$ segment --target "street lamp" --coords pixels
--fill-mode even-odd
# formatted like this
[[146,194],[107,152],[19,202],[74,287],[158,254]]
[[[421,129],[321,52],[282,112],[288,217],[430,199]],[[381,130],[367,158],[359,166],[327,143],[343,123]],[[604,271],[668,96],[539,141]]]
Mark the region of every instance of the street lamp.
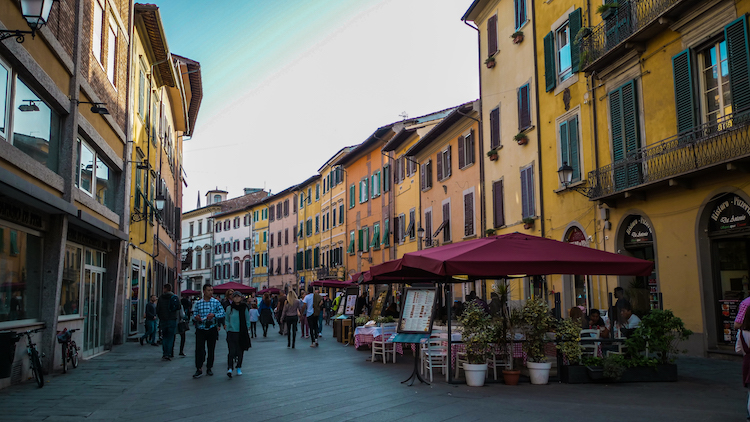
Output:
[[421,222],[417,231],[418,245],[418,249],[421,250],[422,248],[423,240],[425,231],[423,227],[422,229]]
[[164,209],[166,200],[163,194],[161,193],[160,193],[156,196],[155,201],[155,207],[158,211],[162,211]]
[[39,30],[47,23],[51,9],[54,0],[20,0],[21,11],[23,16],[32,31],[12,30],[0,30],[0,41],[4,40],[8,38],[15,37],[18,43],[24,42],[25,34],[29,34],[34,38],[37,30]]
[[557,170],[560,182],[563,186],[563,187],[567,188],[570,184],[572,180],[573,172],[573,167],[569,166],[567,162],[563,162],[563,165]]

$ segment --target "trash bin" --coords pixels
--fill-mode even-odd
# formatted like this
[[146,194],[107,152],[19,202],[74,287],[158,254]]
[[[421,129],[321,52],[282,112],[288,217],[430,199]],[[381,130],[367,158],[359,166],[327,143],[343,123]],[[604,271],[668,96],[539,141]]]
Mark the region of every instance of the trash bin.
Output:
[[0,333],[0,378],[10,378],[12,366],[15,356],[16,333],[12,331],[4,331]]

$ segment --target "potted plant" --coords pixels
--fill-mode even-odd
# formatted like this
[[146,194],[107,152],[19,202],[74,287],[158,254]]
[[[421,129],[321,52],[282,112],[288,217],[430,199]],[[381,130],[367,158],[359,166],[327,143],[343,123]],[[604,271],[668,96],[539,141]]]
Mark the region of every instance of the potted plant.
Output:
[[490,149],[487,153],[487,155],[491,161],[495,161],[498,160],[498,151],[495,149]]
[[523,41],[524,37],[524,35],[522,31],[515,31],[511,36],[511,37],[513,40],[514,44],[519,44]]
[[521,316],[524,326],[526,341],[524,344],[524,350],[527,356],[527,364],[532,384],[547,384],[549,379],[549,374],[551,367],[551,363],[547,362],[547,358],[545,352],[545,346],[548,341],[547,334],[551,329],[553,325],[553,319],[550,314],[550,310],[546,301],[542,299],[528,299],[521,311]]
[[496,63],[495,56],[493,55],[491,56],[489,56],[484,62],[487,67],[488,68],[492,68],[494,67]]
[[580,344],[581,324],[579,319],[568,318],[557,321],[556,328],[556,333],[558,340],[556,347],[561,354],[567,359],[567,364],[560,368],[561,379],[565,382],[574,383],[586,382],[588,378],[585,367],[580,365],[582,354],[582,349]]
[[582,27],[578,32],[575,37],[574,39],[574,43],[580,45],[584,38],[588,37],[591,33],[592,31],[590,27]]
[[533,227],[534,227],[535,221],[536,220],[532,217],[525,217],[521,220],[524,224],[524,229],[528,229],[527,230]]
[[528,138],[526,134],[522,132],[521,132],[514,136],[514,140],[520,145],[524,145],[528,142]]
[[495,234],[496,232],[497,231],[493,228],[489,228],[485,230],[485,234],[488,236],[491,236]]
[[486,377],[487,369],[487,359],[492,352],[490,346],[493,341],[493,336],[492,319],[484,310],[481,306],[474,302],[468,302],[461,315],[458,319],[462,326],[462,337],[466,352],[467,363],[464,363],[464,369],[468,386],[483,386]]
[[619,4],[615,2],[607,3],[601,5],[597,8],[596,12],[600,14],[603,20],[607,19],[615,14],[619,5]]
[[520,375],[520,370],[514,369],[514,359],[513,354],[515,339],[515,329],[519,324],[521,320],[521,314],[518,308],[509,309],[510,291],[510,287],[505,281],[494,286],[494,291],[498,296],[501,306],[501,315],[495,320],[496,336],[496,343],[500,348],[504,361],[508,363],[508,367],[502,371],[505,384],[510,385],[517,385]]

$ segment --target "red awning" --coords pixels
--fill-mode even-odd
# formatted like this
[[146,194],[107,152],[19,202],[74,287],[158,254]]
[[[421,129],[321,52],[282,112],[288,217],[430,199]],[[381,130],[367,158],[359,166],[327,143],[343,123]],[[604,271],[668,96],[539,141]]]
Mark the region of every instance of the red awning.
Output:
[[258,295],[261,295],[265,293],[274,294],[278,294],[282,291],[279,289],[274,287],[270,287],[270,288],[263,289],[257,292]]
[[200,295],[201,293],[201,292],[194,290],[187,289],[189,290],[185,290],[181,291],[181,295],[184,296],[189,296]]
[[238,291],[242,293],[251,293],[257,290],[255,287],[247,286],[239,283],[233,282],[226,282],[228,283],[221,284],[213,287],[214,293],[225,293],[230,289]]
[[330,280],[318,280],[311,283],[312,286],[328,287],[335,288],[344,288],[349,287],[356,286],[356,284],[348,281]]

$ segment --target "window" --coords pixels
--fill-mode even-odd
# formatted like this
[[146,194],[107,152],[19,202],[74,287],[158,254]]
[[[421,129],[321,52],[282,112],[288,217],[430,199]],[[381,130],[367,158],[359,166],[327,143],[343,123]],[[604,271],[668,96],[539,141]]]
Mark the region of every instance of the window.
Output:
[[278,246],[281,246],[282,244],[282,232],[279,230],[277,233],[277,242]]
[[222,231],[222,224],[221,222],[217,222],[216,225],[215,232],[218,233]]
[[288,256],[284,256],[284,268],[283,273],[285,274],[289,274],[290,272],[289,262],[289,258]]
[[573,117],[560,123],[558,130],[560,146],[560,156],[561,164],[566,163],[573,168],[572,182],[576,182],[581,180],[581,175],[579,153],[579,143],[578,116]]
[[570,13],[567,20],[553,31],[549,32],[544,38],[543,42],[544,46],[545,68],[545,83],[547,92],[551,91],[560,83],[566,80],[579,71],[580,57],[579,44],[576,40],[577,35],[582,26],[582,10],[579,8]]
[[143,69],[143,65],[139,66],[138,96],[138,114],[144,121],[146,118],[144,107],[146,102],[145,97],[146,86],[145,88],[146,81],[145,78],[145,73]]
[[[59,315],[80,315],[80,310],[79,306],[80,300],[81,272],[83,266],[83,256],[81,247],[67,244],[65,249],[63,277],[60,300]],[[0,248],[0,261],[5,265],[18,259],[20,254],[13,256],[4,246]],[[10,272],[8,276],[10,278],[8,288],[12,285],[14,281],[20,281],[21,274],[26,272],[22,268],[21,272],[16,273]],[[7,232],[12,229],[0,226],[0,244],[5,245],[5,237]],[[26,233],[14,231],[16,236],[10,236],[18,242],[18,233],[24,235]],[[11,314],[6,313],[0,317],[0,320],[6,320]],[[133,273],[133,278],[137,281],[138,273]],[[17,243],[14,251],[21,252]],[[15,303],[18,299],[11,296],[11,301]],[[15,311],[14,313],[20,317],[19,312]],[[28,262],[22,265],[34,264]],[[19,288],[24,284],[18,284]],[[22,299],[18,305],[23,303]],[[28,305],[33,305],[33,303],[28,303]]]
[[293,213],[296,213],[297,207],[297,195],[295,195],[292,197],[293,201],[292,209]]
[[374,250],[380,249],[380,223],[377,222],[373,224],[373,236],[370,245]]
[[368,179],[366,178],[362,180],[361,179],[359,189],[360,187],[359,194],[359,203],[363,203],[368,201],[369,197]]
[[504,203],[503,180],[499,181],[493,182],[492,188],[493,202],[493,227],[501,227],[505,225],[504,216]]
[[704,123],[715,123],[723,117],[732,113],[732,101],[731,88],[729,82],[729,68],[726,41],[722,40],[699,52],[701,83],[702,118]]
[[252,266],[251,261],[248,259],[244,261],[244,277],[246,277],[246,278],[251,276]]
[[475,163],[475,159],[474,146],[475,145],[474,138],[474,130],[471,130],[468,135],[460,136],[458,139],[458,150],[459,168],[462,169]]
[[219,254],[221,254],[222,246],[220,244],[216,244],[214,248],[214,253],[218,255]]
[[475,234],[474,219],[474,192],[473,191],[464,194],[464,237],[472,236]]
[[312,217],[310,218],[308,218],[306,222],[305,232],[307,237],[308,237],[312,236],[313,232],[313,222]]
[[214,268],[214,277],[216,280],[220,280],[222,279],[221,274],[222,276],[221,266],[220,264],[216,264]]
[[370,236],[369,227],[366,226],[362,228],[361,233],[361,250],[365,252],[369,251],[370,243]]
[[224,227],[223,227],[225,231],[227,231],[231,229],[231,222],[228,218],[227,220],[224,220]]
[[289,199],[286,199],[284,202],[283,209],[283,213],[284,217],[290,216],[289,215]]
[[413,207],[409,212],[409,224],[406,229],[405,234],[405,236],[407,236],[412,240],[416,239],[415,238],[415,227],[416,223],[415,218],[415,210]]
[[250,250],[251,243],[251,239],[249,238],[245,238],[243,242],[243,249],[246,250]]
[[451,146],[449,145],[446,150],[441,151],[437,153],[436,159],[437,171],[437,180],[440,181],[447,179],[451,176]]
[[76,185],[82,190],[92,196],[101,204],[114,211],[116,207],[115,202],[115,184],[114,175],[107,164],[83,141],[79,138],[77,143],[78,149],[78,156],[76,176]]
[[337,210],[335,206],[333,206],[332,209],[332,226],[335,227],[336,227],[337,224],[336,215]]
[[239,228],[240,226],[240,218],[238,215],[234,220],[234,224],[233,224],[235,229]]
[[380,191],[380,180],[381,175],[380,171],[376,171],[371,177],[371,182],[372,198],[374,198],[380,196],[381,192]]
[[221,202],[221,196],[219,195],[214,195],[214,203],[218,203]]
[[287,228],[285,228],[284,233],[284,240],[285,238],[284,244],[287,245],[289,244],[289,229]]
[[273,248],[274,246],[274,233],[271,233],[270,235],[269,244],[269,248]]
[[268,232],[266,231],[264,231],[262,232],[263,236],[263,243],[266,243],[267,242]]
[[112,19],[110,19],[108,37],[107,66],[107,76],[112,85],[116,87],[116,61],[117,39],[117,26],[116,22]]
[[441,224],[443,236],[443,242],[449,242],[451,241],[450,214],[450,203],[449,201],[442,204],[442,211],[443,223]]
[[432,212],[431,208],[425,211],[424,219],[425,225],[424,230],[425,228],[425,246],[432,246]]
[[417,169],[417,162],[415,161],[410,157],[408,157],[404,156],[403,158],[406,165],[406,177],[410,177],[416,173]]
[[233,277],[235,278],[239,278],[240,276],[240,263],[239,261],[235,261],[234,264],[234,268]]
[[428,160],[427,162],[421,165],[420,178],[420,184],[421,190],[429,190],[432,186],[432,160]]
[[268,270],[269,274],[273,274],[274,268],[274,262],[272,258],[269,263],[269,265]]
[[231,267],[229,263],[225,263],[223,267],[223,278],[226,279],[230,279],[231,277],[231,272],[230,274],[231,268]]
[[356,203],[356,198],[355,200],[356,191],[355,193],[356,188],[355,184],[351,184],[349,190],[349,208],[353,208],[354,207]]
[[307,203],[308,205],[312,203],[312,187],[308,187],[307,194]]
[[229,253],[231,250],[231,246],[229,242],[225,242],[223,245],[223,252],[225,253]]
[[207,225],[206,223],[207,229],[207,233],[212,233],[213,227],[213,223],[212,219],[207,219]]
[[315,217],[315,233],[319,233],[320,231],[320,217],[321,216],[317,215]]
[[94,56],[99,63],[102,63],[102,41],[104,16],[104,12],[98,0],[94,0],[93,28],[92,43],[92,52]]
[[304,222],[300,222],[299,225],[299,237],[300,239],[304,238]]
[[196,252],[195,269],[199,269],[203,268],[202,263],[202,254],[201,250]]
[[523,26],[527,19],[526,16],[526,0],[514,0],[515,20],[515,26],[516,30],[520,29]]
[[488,57],[492,57],[498,50],[498,45],[497,22],[497,15],[493,15],[488,19],[487,24],[487,44],[488,48],[487,55]]
[[340,203],[339,208],[339,225],[342,225],[344,222],[344,207],[343,203]]
[[[25,84],[21,78],[16,78],[13,106],[9,111],[13,129],[12,144],[33,159],[44,165],[51,170],[57,172],[58,168],[60,117]],[[31,111],[22,111],[23,107],[30,105],[37,106]],[[0,116],[0,125],[5,126],[5,118]],[[4,110],[6,97],[2,97],[3,107]],[[8,70],[1,66],[3,73]],[[0,132],[6,132],[3,127]]]
[[398,243],[403,243],[405,239],[406,232],[405,219],[405,214],[401,214],[397,216],[395,221],[394,234],[396,234],[398,239]]
[[490,149],[496,149],[501,146],[500,137],[500,106],[497,107],[490,112]]
[[276,216],[277,220],[281,220],[283,217],[283,203],[281,202],[279,202],[276,207],[277,213],[276,211]]
[[202,233],[202,220],[200,221],[198,221],[197,232],[198,235],[201,235]]
[[233,251],[236,252],[240,251],[240,241],[238,240],[234,240],[233,243]]
[[533,165],[524,167],[520,170],[521,180],[522,211],[522,217],[525,218],[535,216],[535,203],[534,182]]
[[384,166],[382,172],[383,188],[382,190],[384,193],[389,191],[390,189],[390,179],[391,181],[390,174],[391,174],[390,167],[391,166],[388,165]]
[[275,219],[275,205],[271,205],[268,207],[269,211],[269,221],[274,221]]
[[316,202],[319,201],[320,197],[320,185],[319,183],[315,185],[315,198]]
[[526,84],[518,89],[518,116],[519,132],[529,128],[531,125],[531,114],[529,92],[529,84]]
[[268,220],[269,216],[268,210],[269,209],[265,208],[261,210],[261,214],[262,218],[263,221]]
[[383,228],[382,243],[384,247],[389,247],[390,243],[390,234],[389,225],[390,221],[387,217],[384,221]]
[[[616,162],[632,155],[640,148],[640,135],[635,82],[631,81],[608,94],[610,117],[610,125],[612,140],[612,161]],[[615,189],[622,189],[640,184],[641,170],[639,163],[629,163],[614,168],[614,179]]]
[[347,253],[352,254],[356,253],[355,252],[355,231],[351,230],[349,234],[350,240],[349,245],[347,249]]

